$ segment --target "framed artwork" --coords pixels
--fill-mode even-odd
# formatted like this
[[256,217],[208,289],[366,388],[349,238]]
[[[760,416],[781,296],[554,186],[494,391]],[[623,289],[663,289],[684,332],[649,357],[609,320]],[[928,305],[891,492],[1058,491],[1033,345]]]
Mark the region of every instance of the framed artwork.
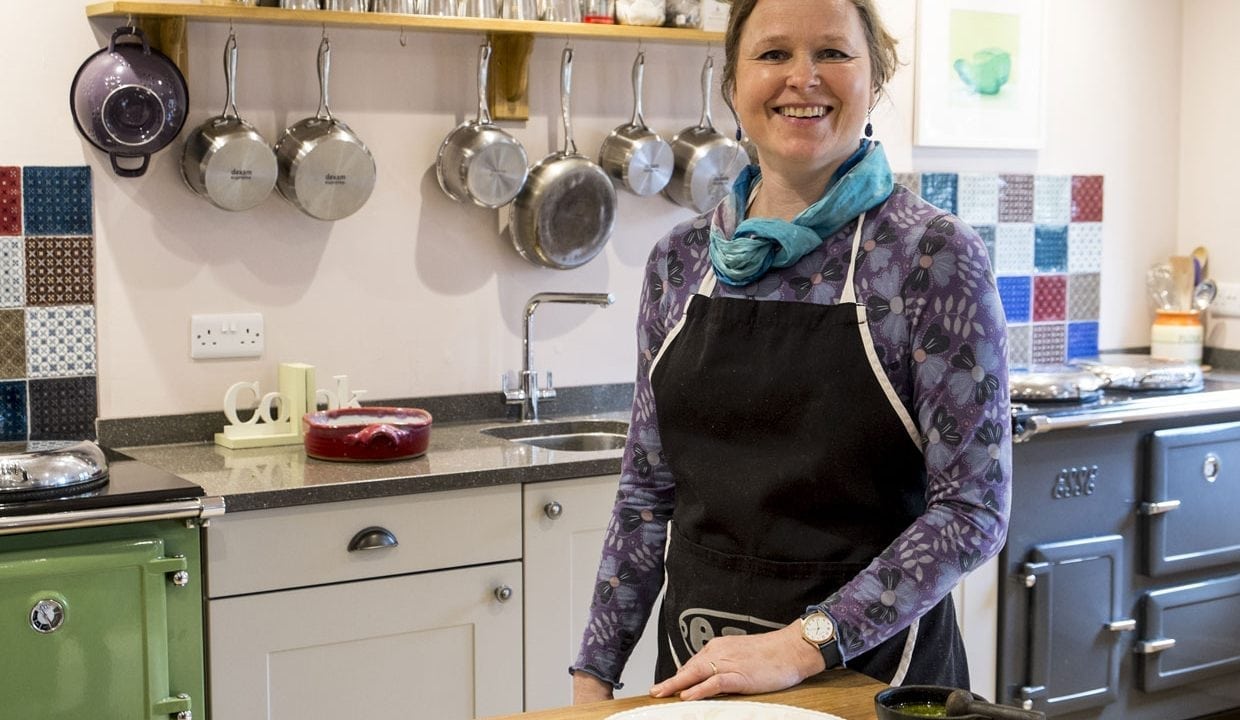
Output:
[[1031,149],[1042,146],[1044,127],[1044,97],[1042,64],[1045,11],[1043,0],[919,0],[917,18],[915,145],[924,146]]

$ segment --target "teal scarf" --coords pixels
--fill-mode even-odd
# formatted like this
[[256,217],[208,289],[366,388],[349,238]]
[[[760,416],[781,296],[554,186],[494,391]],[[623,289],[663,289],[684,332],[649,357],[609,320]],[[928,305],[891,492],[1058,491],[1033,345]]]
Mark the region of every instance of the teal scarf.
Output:
[[[894,189],[893,176],[881,145],[876,141],[858,151],[864,155],[841,176],[830,184],[822,197],[790,221],[767,218],[746,218],[737,224],[731,237],[726,237],[716,221],[711,224],[709,255],[718,280],[728,285],[741,286],[754,282],[772,268],[785,268],[791,266],[860,214],[884,201]],[[738,219],[744,218],[752,189],[761,176],[758,165],[751,165],[744,170],[734,183],[726,207],[721,209]]]

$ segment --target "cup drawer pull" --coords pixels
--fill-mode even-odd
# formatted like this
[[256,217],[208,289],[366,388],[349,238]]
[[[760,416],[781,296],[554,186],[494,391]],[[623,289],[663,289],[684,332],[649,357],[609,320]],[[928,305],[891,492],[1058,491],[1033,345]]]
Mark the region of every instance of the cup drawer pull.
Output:
[[348,544],[348,552],[374,550],[395,547],[399,544],[394,534],[382,527],[373,526],[364,529],[355,534]]

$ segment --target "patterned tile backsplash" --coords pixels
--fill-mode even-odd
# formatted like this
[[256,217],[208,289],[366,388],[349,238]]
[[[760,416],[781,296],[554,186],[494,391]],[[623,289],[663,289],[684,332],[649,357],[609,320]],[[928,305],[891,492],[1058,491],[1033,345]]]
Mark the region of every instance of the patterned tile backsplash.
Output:
[[0,167],[0,441],[84,439],[95,437],[94,421],[97,415],[95,277],[91,176],[89,167],[5,167]]
[[1103,177],[1095,175],[1053,176],[1014,174],[898,173],[895,180],[919,193],[935,205],[955,213],[978,231],[988,248],[1001,299],[1009,325],[1009,360],[1013,367],[1055,363],[1098,354],[1103,205]]

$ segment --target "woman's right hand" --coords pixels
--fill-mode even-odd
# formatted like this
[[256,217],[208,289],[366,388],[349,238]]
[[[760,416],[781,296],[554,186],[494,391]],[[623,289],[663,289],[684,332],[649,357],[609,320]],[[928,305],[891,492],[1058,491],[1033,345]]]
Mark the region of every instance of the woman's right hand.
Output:
[[572,703],[574,705],[613,699],[613,690],[612,685],[586,672],[574,672],[573,677],[573,698]]

